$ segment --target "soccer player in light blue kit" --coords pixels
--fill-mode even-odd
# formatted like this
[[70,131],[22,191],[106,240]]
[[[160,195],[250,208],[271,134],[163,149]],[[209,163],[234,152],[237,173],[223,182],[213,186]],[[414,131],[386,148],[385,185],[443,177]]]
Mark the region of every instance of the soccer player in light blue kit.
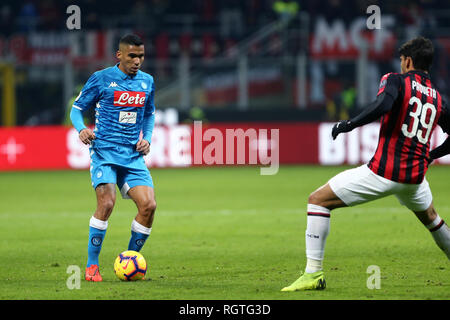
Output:
[[[116,55],[119,61],[117,65],[95,72],[86,83],[73,105],[70,116],[73,124],[79,133],[80,140],[85,144],[90,144],[91,165],[90,169],[92,184],[96,194],[97,202],[96,210],[89,223],[88,259],[85,276],[86,281],[102,281],[99,269],[99,256],[108,224],[108,220],[115,204],[116,196],[116,184],[123,198],[131,198],[137,206],[137,214],[131,225],[131,236],[127,250],[140,251],[151,231],[156,205],[152,178],[145,164],[143,156],[149,153],[155,116],[154,95],[154,82],[152,76],[139,70],[144,60],[144,44],[138,36],[132,34],[121,37]],[[95,126],[93,130],[86,127],[83,121],[83,112],[95,106]]]

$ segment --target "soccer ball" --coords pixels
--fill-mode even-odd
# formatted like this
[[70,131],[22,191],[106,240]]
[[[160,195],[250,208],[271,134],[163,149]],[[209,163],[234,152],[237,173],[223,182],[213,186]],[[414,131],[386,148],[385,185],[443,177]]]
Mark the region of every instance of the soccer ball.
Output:
[[142,254],[136,251],[128,250],[119,254],[115,261],[114,266],[114,271],[116,275],[120,280],[129,281],[134,281],[143,279],[146,273],[147,269],[147,264],[145,259]]

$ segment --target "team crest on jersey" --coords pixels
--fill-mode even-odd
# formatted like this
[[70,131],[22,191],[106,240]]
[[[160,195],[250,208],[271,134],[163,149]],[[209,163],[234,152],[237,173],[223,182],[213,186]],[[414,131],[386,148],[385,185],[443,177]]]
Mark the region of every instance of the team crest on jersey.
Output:
[[387,83],[387,79],[391,73],[387,73],[389,74],[386,74],[381,78],[378,91],[377,95],[379,95],[382,91],[383,93],[384,88],[385,88]]
[[145,82],[141,82],[141,86],[144,90],[148,88],[147,84]]

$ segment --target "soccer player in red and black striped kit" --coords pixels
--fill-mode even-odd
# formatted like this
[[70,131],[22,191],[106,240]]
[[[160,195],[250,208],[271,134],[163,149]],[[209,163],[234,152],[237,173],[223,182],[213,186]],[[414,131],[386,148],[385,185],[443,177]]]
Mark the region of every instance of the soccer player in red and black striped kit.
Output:
[[359,167],[341,172],[315,191],[309,196],[307,208],[307,228],[305,233],[307,261],[305,271],[296,281],[281,291],[322,289],[326,287],[322,264],[326,239],[330,228],[330,213],[332,209],[364,203],[394,194],[401,203],[412,211],[430,232],[437,245],[450,259],[450,229],[437,213],[433,205],[431,191],[425,175],[431,161],[450,152],[450,138],[437,148],[430,152],[430,136],[438,124],[446,133],[450,133],[450,110],[430,80],[429,71],[432,63],[434,50],[431,40],[419,37],[404,43],[399,49],[401,73],[388,73],[382,77],[376,100],[368,106],[357,116],[349,120],[343,120],[334,125],[332,132],[333,140],[341,133],[347,132],[381,118],[381,125],[378,146],[374,155],[370,162]]

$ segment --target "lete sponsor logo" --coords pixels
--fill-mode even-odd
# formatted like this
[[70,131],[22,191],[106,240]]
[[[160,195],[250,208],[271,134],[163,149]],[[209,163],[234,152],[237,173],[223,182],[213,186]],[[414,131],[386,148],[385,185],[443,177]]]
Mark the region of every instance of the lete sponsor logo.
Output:
[[113,104],[114,106],[125,107],[144,107],[145,103],[145,92],[122,91],[121,91],[114,91],[114,100]]

